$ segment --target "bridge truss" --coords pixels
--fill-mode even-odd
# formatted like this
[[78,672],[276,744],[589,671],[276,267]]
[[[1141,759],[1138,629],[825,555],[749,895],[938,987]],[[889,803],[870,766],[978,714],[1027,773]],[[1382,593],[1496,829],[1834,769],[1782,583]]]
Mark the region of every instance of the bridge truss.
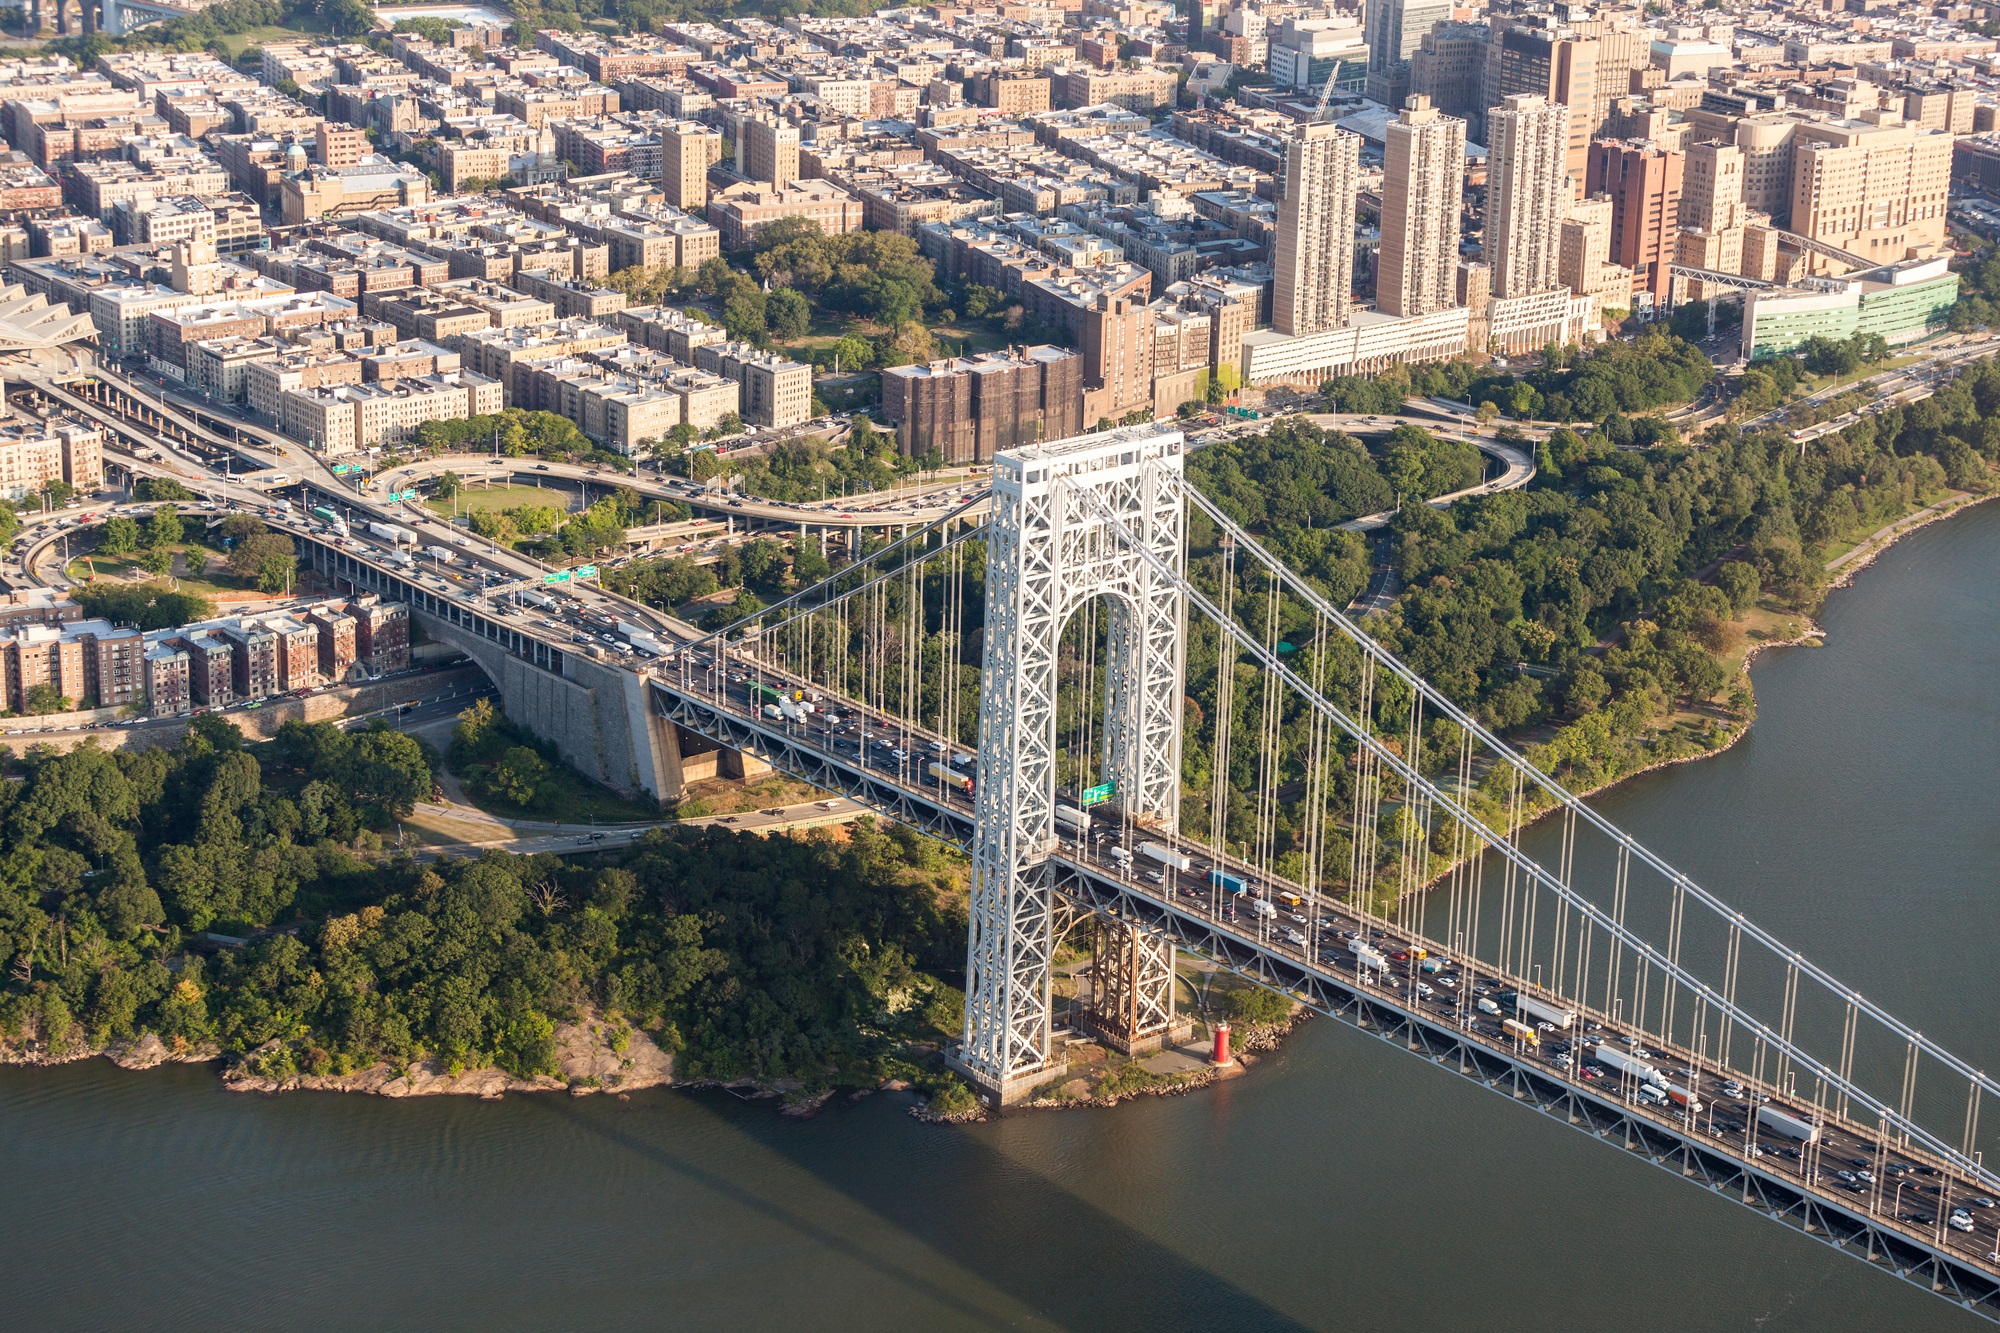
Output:
[[[1604,819],[1560,780],[1582,762],[1555,747],[1529,760],[1388,651],[1181,475],[1178,431],[1146,426],[1038,446],[996,458],[996,518],[983,528],[956,514],[678,656],[655,682],[667,718],[967,849],[975,867],[967,1030],[955,1063],[996,1103],[1063,1077],[1048,963],[1069,923],[1088,919],[1097,942],[1090,1013],[1131,1046],[1172,1026],[1173,950],[1196,953],[1732,1195],[2000,1320],[2000,1243],[1982,1217],[1969,1234],[1947,1225],[1947,1210],[2000,1191],[1984,1162],[1979,1112],[1992,1080],[1818,967]],[[1059,819],[1098,755],[1117,792],[1083,837]],[[1512,994],[1567,1022],[1524,1039],[1476,1003]],[[1064,639],[1083,605],[1107,588],[1126,589],[1106,635]],[[1702,1110],[1655,1104],[1607,1053],[1661,1073]],[[1162,704],[1173,684],[1173,734],[1134,748],[1135,718]],[[1818,1128],[1804,1140],[1777,1133],[1762,1108]],[[1834,1175],[1850,1157],[1874,1164],[1865,1188]],[[976,782],[946,757],[977,741]],[[1173,646],[1133,647],[1172,624]],[[1144,842],[1165,853],[1152,863],[1129,854]],[[1079,651],[1082,686],[1061,684]],[[1151,782],[1171,754],[1166,791]]]

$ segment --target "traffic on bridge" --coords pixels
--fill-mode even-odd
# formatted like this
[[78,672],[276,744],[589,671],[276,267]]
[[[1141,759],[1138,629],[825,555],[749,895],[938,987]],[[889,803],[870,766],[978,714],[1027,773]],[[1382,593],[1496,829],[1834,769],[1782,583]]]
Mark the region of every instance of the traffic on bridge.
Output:
[[[967,849],[975,869],[967,1035],[953,1060],[993,1102],[1012,1102],[1064,1073],[1048,979],[1055,940],[1080,923],[1128,940],[1082,1020],[1121,1049],[1143,1049],[1173,1030],[1173,952],[1201,955],[1989,1316],[2000,1298],[2000,1185],[1973,1146],[1987,1079],[1769,937],[1556,786],[1296,582],[1200,496],[1178,487],[1179,432],[1134,428],[1001,455],[991,520],[956,515],[756,618],[647,663],[657,706],[678,730],[740,751]],[[1173,754],[1252,745],[1260,800],[1248,838],[1216,810],[1178,809],[1182,784],[1148,785],[1148,746]],[[1222,647],[1219,681],[1256,692],[1265,730],[1233,739],[1223,721],[1148,735],[1150,699],[1184,697],[1183,653]],[[951,644],[965,634],[963,556],[976,535],[987,552],[978,740],[942,681],[959,675]],[[1267,850],[1276,790],[1305,788],[1307,858],[1282,868]],[[1664,948],[1634,932],[1635,895],[1649,878],[1669,909]],[[1565,857],[1553,866],[1528,856],[1518,831],[1538,815],[1561,824]],[[1190,555],[1180,539],[1183,507],[1199,508],[1227,537],[1219,555]],[[1102,686],[1057,685],[1079,642],[1106,665]],[[1112,606],[1100,638],[1062,639],[1107,592]],[[1863,1068],[1857,1050],[1897,1049],[1901,1067]],[[1777,1021],[1754,1017],[1751,996],[1780,1001]],[[1609,870],[1605,901],[1579,886]],[[1154,640],[1152,616],[1187,629]],[[1962,1128],[1944,1090],[1958,1081]]]

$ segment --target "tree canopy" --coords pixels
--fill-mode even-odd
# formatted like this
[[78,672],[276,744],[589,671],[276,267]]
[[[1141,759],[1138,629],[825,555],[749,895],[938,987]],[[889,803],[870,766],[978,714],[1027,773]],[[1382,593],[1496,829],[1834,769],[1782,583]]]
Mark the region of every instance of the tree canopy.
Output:
[[[21,780],[0,787],[0,1038],[36,1038],[60,1054],[151,1031],[176,1049],[211,1041],[264,1075],[344,1072],[381,1061],[492,1062],[521,1075],[554,1072],[554,1025],[589,1014],[644,1028],[680,1058],[683,1075],[873,1084],[889,1072],[905,1039],[938,1040],[958,1025],[962,1000],[944,980],[963,962],[965,919],[935,846],[859,824],[845,838],[762,838],[723,831],[649,834],[628,852],[568,862],[552,856],[381,860],[370,829],[430,790],[429,758],[411,738],[385,728],[350,732],[294,722],[253,753],[229,725],[203,717],[177,748],[30,754]],[[241,948],[193,948],[207,929],[249,939]]]

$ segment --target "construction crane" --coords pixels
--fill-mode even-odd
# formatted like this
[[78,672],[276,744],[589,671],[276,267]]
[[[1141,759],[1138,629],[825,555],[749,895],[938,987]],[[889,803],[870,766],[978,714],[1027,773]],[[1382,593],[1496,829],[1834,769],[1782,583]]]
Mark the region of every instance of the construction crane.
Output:
[[1341,61],[1337,56],[1333,62],[1313,113],[1308,123],[1318,123],[1327,112],[1341,66]]

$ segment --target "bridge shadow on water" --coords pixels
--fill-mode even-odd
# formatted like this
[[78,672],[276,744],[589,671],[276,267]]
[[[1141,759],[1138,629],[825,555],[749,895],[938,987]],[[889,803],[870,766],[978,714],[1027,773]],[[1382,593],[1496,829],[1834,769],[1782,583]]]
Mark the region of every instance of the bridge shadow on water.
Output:
[[810,1122],[780,1117],[770,1101],[738,1106],[713,1093],[688,1098],[761,1149],[810,1176],[899,1231],[909,1247],[924,1249],[1033,1313],[1025,1322],[1018,1310],[950,1285],[948,1271],[920,1271],[896,1247],[846,1233],[837,1217],[820,1215],[704,1163],[621,1116],[565,1098],[523,1099],[530,1105],[785,1229],[927,1302],[966,1326],[1015,1328],[1041,1322],[1069,1328],[1166,1330],[1204,1328],[1290,1333],[1310,1327],[997,1150],[976,1131],[941,1129],[913,1137],[901,1115],[884,1115],[885,1105],[846,1107],[837,1103]]

